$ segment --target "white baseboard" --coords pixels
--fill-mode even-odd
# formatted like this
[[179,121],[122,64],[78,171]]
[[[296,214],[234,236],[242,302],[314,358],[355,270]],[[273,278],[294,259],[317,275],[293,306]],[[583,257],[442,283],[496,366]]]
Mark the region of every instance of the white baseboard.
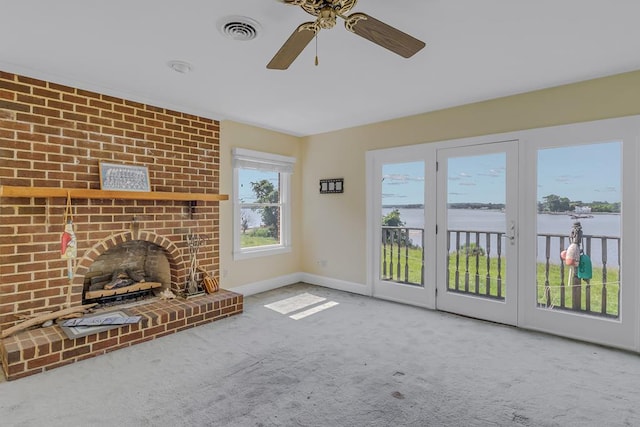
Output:
[[294,273],[277,277],[230,288],[227,289],[239,293],[245,296],[249,296],[255,294],[268,291],[292,284],[302,281],[302,273]]
[[370,292],[366,285],[307,273],[299,272],[242,285],[227,289],[241,294],[245,296],[249,296],[255,294],[268,291],[299,282],[303,282],[315,285],[329,288],[369,296]]
[[316,275],[308,273],[301,273],[301,281],[311,284],[348,292],[369,296],[371,293],[369,289],[366,285],[323,276]]

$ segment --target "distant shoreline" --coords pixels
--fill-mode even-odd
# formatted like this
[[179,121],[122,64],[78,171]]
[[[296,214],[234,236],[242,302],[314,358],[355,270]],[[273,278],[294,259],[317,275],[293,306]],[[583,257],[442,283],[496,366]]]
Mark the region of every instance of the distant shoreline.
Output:
[[395,208],[400,209],[424,209],[424,204],[408,204],[406,205],[382,205],[383,210],[384,209],[391,209]]
[[[575,215],[621,215],[621,212],[591,212],[588,214],[577,214],[573,211],[566,211],[564,212],[537,212],[538,214],[551,215],[568,215],[566,216]],[[382,205],[382,209],[424,209],[424,205],[420,204],[410,204],[406,205]],[[488,208],[484,207],[474,208],[465,208],[455,207],[450,209],[458,210],[481,211],[501,211],[501,208]],[[589,219],[586,216],[585,219]]]

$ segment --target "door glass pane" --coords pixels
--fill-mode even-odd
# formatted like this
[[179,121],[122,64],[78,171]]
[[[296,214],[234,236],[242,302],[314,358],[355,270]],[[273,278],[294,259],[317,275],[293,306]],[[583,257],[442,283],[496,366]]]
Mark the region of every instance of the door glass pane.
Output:
[[605,143],[544,149],[538,151],[537,186],[537,306],[544,309],[565,310],[606,317],[619,318],[620,284],[621,212],[621,141]]
[[506,153],[451,158],[447,159],[447,279],[447,291],[470,294],[482,297],[504,300],[506,293],[506,219],[505,215],[506,185]]
[[383,280],[419,286],[424,286],[424,162],[390,163],[382,166],[382,231],[380,277]]

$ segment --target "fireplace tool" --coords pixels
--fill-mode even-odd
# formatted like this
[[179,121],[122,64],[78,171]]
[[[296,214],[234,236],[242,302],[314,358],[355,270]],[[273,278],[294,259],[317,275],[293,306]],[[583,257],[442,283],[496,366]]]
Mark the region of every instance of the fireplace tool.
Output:
[[198,269],[197,262],[197,257],[199,250],[201,244],[203,239],[201,236],[194,234],[190,234],[186,236],[189,249],[190,258],[189,275],[189,281],[187,285],[187,294],[194,294],[198,293],[198,286],[197,282],[195,278],[197,269]]

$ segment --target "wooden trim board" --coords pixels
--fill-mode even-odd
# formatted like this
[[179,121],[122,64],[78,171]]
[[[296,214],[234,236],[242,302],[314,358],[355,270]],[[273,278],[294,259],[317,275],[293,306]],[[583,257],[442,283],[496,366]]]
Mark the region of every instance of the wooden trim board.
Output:
[[138,200],[165,200],[188,201],[215,201],[228,200],[230,196],[223,194],[191,193],[179,192],[152,192],[97,190],[93,189],[67,189],[55,187],[28,187],[8,186],[4,185],[0,187],[0,197],[42,197],[46,198],[57,197],[67,197],[68,193],[72,199],[115,199]]

